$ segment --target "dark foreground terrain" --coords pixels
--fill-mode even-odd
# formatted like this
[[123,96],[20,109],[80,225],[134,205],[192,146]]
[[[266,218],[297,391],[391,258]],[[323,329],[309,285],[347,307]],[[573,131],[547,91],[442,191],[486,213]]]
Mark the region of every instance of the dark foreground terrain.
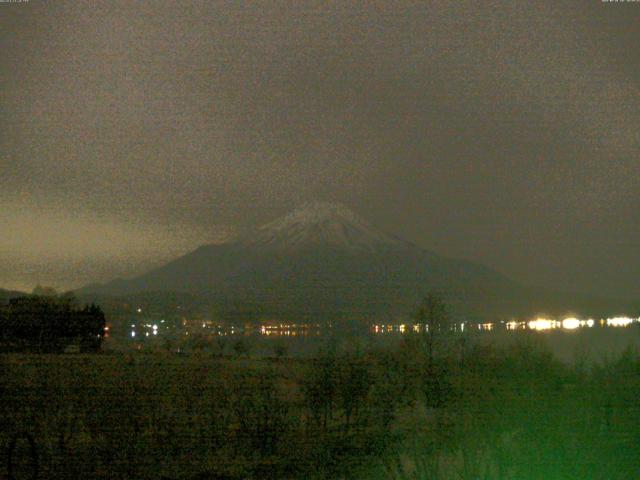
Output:
[[313,359],[217,358],[207,354],[182,356],[166,354],[28,355],[11,354],[0,357],[0,446],[1,450],[0,477],[36,478],[119,479],[295,478],[430,479],[640,479],[640,357],[632,352],[592,365],[559,363],[534,336],[524,335],[511,346],[469,346],[460,341],[447,346],[445,355],[431,355],[418,335],[410,335],[391,349],[368,348],[352,354],[337,353],[328,345]]

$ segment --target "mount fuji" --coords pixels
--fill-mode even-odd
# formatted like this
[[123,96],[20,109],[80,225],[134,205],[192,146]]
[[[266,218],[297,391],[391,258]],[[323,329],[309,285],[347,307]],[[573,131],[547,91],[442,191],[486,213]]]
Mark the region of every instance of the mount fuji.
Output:
[[354,319],[392,320],[410,315],[422,296],[428,291],[437,291],[444,297],[454,314],[472,319],[504,317],[544,312],[589,311],[603,306],[601,301],[584,295],[561,293],[522,286],[494,270],[477,263],[445,257],[377,229],[343,205],[328,203],[307,204],[283,217],[261,226],[235,240],[221,244],[205,245],[156,269],[131,279],[119,279],[105,284],[87,286],[77,292],[83,295],[131,295],[161,292],[185,293],[206,299],[225,315],[250,319],[271,317],[307,320]]

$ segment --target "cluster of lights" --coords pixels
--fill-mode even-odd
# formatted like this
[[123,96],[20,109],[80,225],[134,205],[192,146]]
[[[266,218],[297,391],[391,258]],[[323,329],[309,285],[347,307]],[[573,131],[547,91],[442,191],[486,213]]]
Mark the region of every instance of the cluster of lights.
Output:
[[606,325],[608,326],[621,327],[625,327],[635,322],[640,322],[640,318],[634,319],[627,317],[613,317],[615,318],[610,318],[606,319]]
[[[561,320],[539,317],[527,322],[523,321],[509,321],[504,324],[507,330],[521,330],[528,329],[534,331],[544,331],[557,329],[570,330],[593,327],[597,323],[592,319],[581,319],[571,316]],[[294,325],[281,324],[279,325],[262,325],[259,332],[263,335],[277,335],[294,336],[298,333],[297,329],[306,329],[310,325]],[[398,332],[403,334],[410,331],[417,332],[428,329],[428,325],[384,324],[386,325],[373,325],[374,333]],[[640,323],[640,318],[634,318],[623,316],[619,316],[600,320],[598,325],[610,327],[626,327],[634,323]],[[150,333],[157,337],[159,329],[158,324],[144,324],[150,331],[145,332],[145,336],[149,337]],[[482,323],[475,325],[479,331],[490,331],[494,330],[495,323]],[[131,339],[136,337],[135,324],[131,324]],[[462,333],[465,329],[465,323],[460,323],[459,328]],[[229,331],[233,335],[236,330],[233,325]],[[202,323],[203,328],[209,325]],[[106,326],[105,333],[110,329]],[[164,319],[159,323],[165,323]]]
[[410,326],[403,324],[398,325],[396,324],[390,324],[386,325],[374,325],[373,329],[375,333],[396,332],[404,333],[408,332],[411,327],[414,332],[419,332],[422,327],[418,324]]
[[567,317],[562,322],[562,328],[570,330],[585,326],[589,328],[594,327],[595,323],[593,319],[582,320],[572,317]]
[[561,322],[544,318],[538,318],[528,322],[527,326],[531,330],[547,330],[557,328],[561,325]]
[[[590,328],[594,326],[596,322],[592,319],[583,320],[573,317],[568,317],[560,321],[539,318],[529,322],[527,325],[530,330],[545,330],[561,328],[567,330],[573,330],[584,327]],[[615,318],[601,319],[600,324],[604,326],[617,327],[625,327],[640,321],[640,317],[636,319],[628,317],[613,317]]]
[[320,335],[320,324],[311,324],[280,324],[274,325],[262,325],[259,331],[261,335],[270,336],[295,336],[299,335],[304,336],[314,333]]
[[[148,328],[146,329],[151,329],[152,334],[157,337],[159,328],[157,324],[145,324],[144,327]],[[136,336],[136,330],[135,332],[136,325],[135,324],[131,324],[132,331],[130,332],[131,338],[135,338]],[[150,332],[148,331],[144,333],[146,337],[150,337]],[[161,323],[164,323],[164,320],[161,320]]]
[[521,322],[511,321],[506,323],[506,326],[507,330],[515,330],[524,329],[526,325],[526,322]]
[[[569,330],[575,330],[581,328],[592,328],[597,322],[593,319],[581,319],[572,316],[559,320],[540,317],[527,322],[523,321],[512,321],[506,322],[505,326],[507,330],[522,330],[527,329],[535,331],[542,331],[558,329]],[[616,327],[626,327],[634,323],[640,323],[640,318],[622,317],[605,318],[599,321],[601,326]],[[404,325],[374,325],[373,329],[375,333],[381,333],[397,331],[403,333],[410,330]],[[483,331],[493,331],[495,323],[482,323],[477,325],[477,329]],[[419,332],[426,327],[418,324],[412,326],[413,332]],[[465,323],[460,323],[460,331],[464,332]]]

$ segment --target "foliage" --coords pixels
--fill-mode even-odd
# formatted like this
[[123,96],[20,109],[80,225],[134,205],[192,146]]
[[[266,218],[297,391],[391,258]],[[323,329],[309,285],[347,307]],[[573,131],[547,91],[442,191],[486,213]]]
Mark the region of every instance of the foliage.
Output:
[[238,337],[233,343],[232,347],[235,353],[239,357],[245,355],[245,356],[249,354],[250,350],[250,344],[248,339],[243,337]]
[[[414,357],[406,347],[339,353],[329,347],[313,359],[239,359],[204,356],[109,355],[51,356],[13,354],[0,356],[0,448],[5,451],[14,435],[26,431],[36,440],[43,478],[267,478],[478,479],[535,479],[562,478],[635,479],[640,468],[640,357],[632,351],[617,359],[588,368],[576,368],[557,362],[543,345],[528,336],[505,348],[471,345],[463,363],[441,354],[433,359]],[[16,472],[21,467],[16,456]]]
[[236,434],[240,442],[260,451],[264,454],[273,453],[276,449],[280,438],[287,428],[289,405],[283,395],[273,372],[261,372],[257,375],[246,374],[242,376],[240,381],[235,384],[232,406],[239,425]]
[[0,315],[0,342],[5,350],[17,350],[43,352],[60,352],[69,342],[77,341],[82,351],[97,351],[100,347],[103,337],[105,322],[105,317],[101,309],[93,304],[78,308],[74,306],[75,300],[72,296],[66,294],[59,297],[31,295],[11,299]]
[[321,425],[323,429],[326,429],[329,422],[333,415],[333,409],[336,401],[337,385],[337,363],[333,352],[328,352],[314,359],[302,382],[302,390],[304,398],[304,403],[307,408],[309,419],[317,426]]
[[429,363],[433,363],[435,357],[448,347],[448,343],[451,338],[452,321],[445,304],[441,297],[430,291],[422,301],[414,315],[414,320],[421,329],[422,334],[420,339]]
[[288,353],[288,347],[286,343],[282,341],[278,341],[280,342],[275,343],[273,347],[274,353],[276,357],[280,359],[281,358],[285,357]]

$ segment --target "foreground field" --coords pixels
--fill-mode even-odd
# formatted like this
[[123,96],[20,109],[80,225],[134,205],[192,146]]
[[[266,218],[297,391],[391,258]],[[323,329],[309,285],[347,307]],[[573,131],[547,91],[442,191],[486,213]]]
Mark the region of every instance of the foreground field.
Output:
[[428,358],[419,338],[407,338],[393,348],[338,354],[327,348],[314,359],[243,359],[215,358],[209,355],[2,355],[0,448],[7,453],[0,466],[1,477],[27,478],[36,469],[40,478],[167,478],[253,478],[538,479],[640,479],[640,357],[630,352],[602,364],[589,366],[559,364],[541,343],[529,338],[501,348],[484,345],[453,350],[456,354]]

